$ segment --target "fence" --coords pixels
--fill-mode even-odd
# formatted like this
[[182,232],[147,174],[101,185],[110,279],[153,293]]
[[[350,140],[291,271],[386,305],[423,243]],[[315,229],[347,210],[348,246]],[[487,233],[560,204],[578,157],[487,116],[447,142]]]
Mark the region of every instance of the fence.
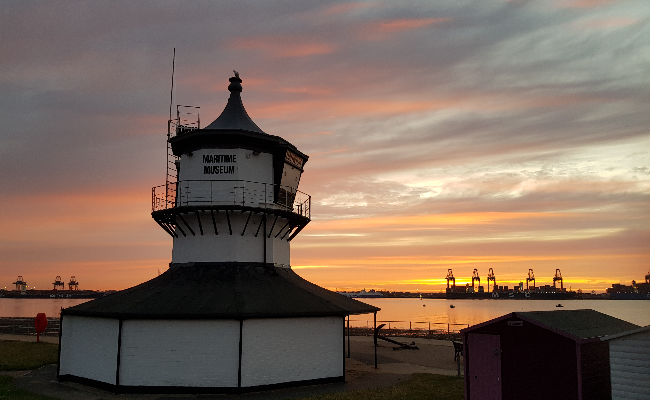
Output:
[[[13,335],[36,335],[36,331],[34,325],[34,317],[24,318],[1,317],[0,320],[0,334]],[[46,331],[40,335],[45,336],[59,336],[60,322],[59,318],[55,318],[47,317],[48,325]]]
[[[413,321],[381,321],[377,320],[377,325],[386,324],[382,329],[388,333],[421,332],[430,334],[435,333],[456,333],[460,332],[460,329],[471,326],[468,324],[427,322]],[[350,320],[350,328],[360,328],[373,329],[374,321],[366,320]],[[353,321],[358,324],[353,325]],[[365,327],[362,325],[365,321]]]

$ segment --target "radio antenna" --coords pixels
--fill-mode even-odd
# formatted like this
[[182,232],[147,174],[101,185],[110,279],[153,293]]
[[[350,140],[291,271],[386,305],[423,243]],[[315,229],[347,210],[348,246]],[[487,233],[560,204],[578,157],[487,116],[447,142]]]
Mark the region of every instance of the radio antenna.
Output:
[[174,46],[173,55],[172,71],[171,88],[170,97],[169,116],[169,120],[173,119],[172,118],[172,114],[173,94],[174,82],[175,62],[175,48]]

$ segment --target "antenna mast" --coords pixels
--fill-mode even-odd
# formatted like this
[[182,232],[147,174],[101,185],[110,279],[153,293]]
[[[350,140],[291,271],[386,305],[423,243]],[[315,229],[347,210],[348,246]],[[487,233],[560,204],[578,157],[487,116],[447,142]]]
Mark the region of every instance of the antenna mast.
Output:
[[[170,140],[174,137],[185,132],[196,129],[200,129],[200,107],[177,105],[175,119],[172,114],[175,67],[175,47],[173,55],[169,113],[167,139],[167,151],[166,174],[165,192],[164,196],[156,194],[156,187],[152,193],[152,203],[155,210],[172,208],[176,206],[178,181],[180,166],[180,160],[178,156],[174,155]],[[183,117],[181,118],[180,108],[183,108]]]
[[[175,48],[174,46],[173,54],[172,71],[171,84],[168,129],[166,144],[167,148],[166,173],[165,196],[165,208],[170,207],[170,202],[175,202],[175,187],[172,194],[170,191],[170,183],[173,185],[176,183],[177,177],[171,176],[170,171],[177,172],[176,163],[177,158],[173,155],[169,141],[172,135],[172,123],[173,125],[172,117],[173,95],[175,67]],[[174,181],[175,182],[170,182],[170,176]],[[174,124],[174,132],[176,129],[176,124]]]
[[174,83],[175,63],[175,49],[174,47],[173,52],[172,74],[171,83],[170,102],[169,111],[169,120],[173,119],[172,118],[172,114],[173,96]]

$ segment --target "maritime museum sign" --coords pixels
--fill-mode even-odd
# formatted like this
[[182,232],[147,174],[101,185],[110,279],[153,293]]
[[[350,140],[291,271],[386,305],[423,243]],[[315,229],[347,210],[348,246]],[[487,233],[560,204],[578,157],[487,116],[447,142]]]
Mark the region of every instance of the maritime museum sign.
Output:
[[[204,174],[235,174],[235,166],[236,166],[237,158],[236,154],[207,154],[203,156],[203,168]],[[204,165],[206,164],[221,164],[219,165]],[[222,165],[223,164],[235,164],[236,165]]]

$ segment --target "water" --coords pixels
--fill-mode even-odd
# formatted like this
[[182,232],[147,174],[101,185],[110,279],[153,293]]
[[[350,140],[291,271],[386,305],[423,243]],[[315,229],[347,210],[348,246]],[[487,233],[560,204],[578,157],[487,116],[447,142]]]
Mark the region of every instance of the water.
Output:
[[[382,308],[377,316],[378,324],[388,320],[393,328],[408,328],[411,321],[412,328],[420,328],[427,329],[431,322],[431,329],[446,329],[449,323],[451,330],[457,330],[496,318],[512,312],[521,311],[544,311],[559,310],[592,309],[617,318],[642,326],[650,325],[650,301],[644,300],[494,300],[487,299],[483,300],[464,299],[460,300],[430,299],[421,300],[413,298],[394,299],[390,298],[369,298],[361,301]],[[373,316],[369,314],[351,316],[351,326],[373,326]],[[562,304],[564,308],[555,308],[558,303]],[[449,308],[452,303],[456,308]]]
[[[582,309],[592,309],[641,326],[650,325],[650,301],[644,300],[492,300],[461,300],[427,299],[421,300],[413,298],[396,299],[388,298],[369,298],[362,301],[382,309],[377,316],[378,322],[390,321],[391,327],[408,329],[410,321],[413,328],[428,328],[431,322],[431,329],[447,329],[447,323],[454,330],[487,321],[515,311],[544,311],[555,310],[559,301],[563,304],[563,310]],[[61,308],[69,307],[89,301],[91,299],[16,299],[0,298],[0,317],[35,317],[37,313],[44,313],[49,317],[59,317]],[[351,326],[373,326],[373,315],[351,315]],[[452,303],[456,308],[449,308]]]
[[73,306],[92,300],[93,299],[26,299],[4,298],[0,298],[0,317],[34,317],[39,313],[45,313],[47,317],[59,318],[61,308],[65,308]]

